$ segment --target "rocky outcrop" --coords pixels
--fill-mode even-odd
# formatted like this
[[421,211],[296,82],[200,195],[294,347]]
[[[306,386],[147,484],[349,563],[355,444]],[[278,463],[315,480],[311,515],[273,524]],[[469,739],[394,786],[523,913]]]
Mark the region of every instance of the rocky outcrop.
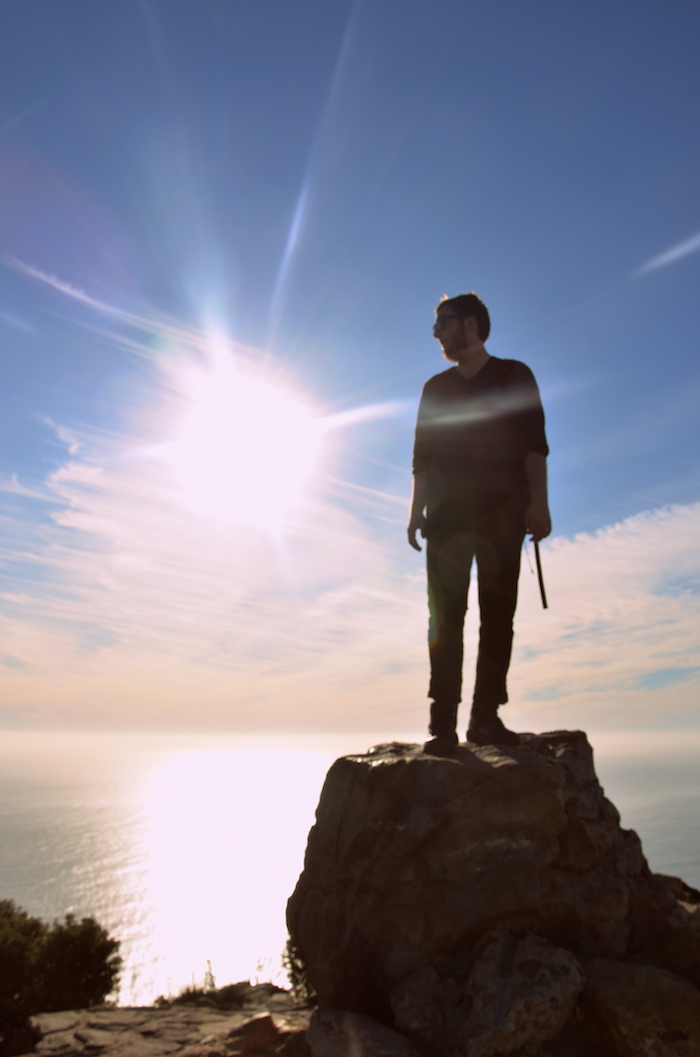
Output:
[[[700,1030],[688,1009],[700,1006],[700,931],[695,921],[700,895],[678,880],[651,875],[636,833],[620,828],[618,811],[606,798],[595,773],[591,748],[582,732],[559,732],[525,736],[516,748],[461,746],[449,759],[427,756],[419,746],[391,743],[337,761],[328,773],[307,847],[304,870],[288,906],[289,936],[322,1008],[368,1016],[403,1035],[406,1045],[432,1057],[487,1057],[504,1053],[579,1054],[700,1054]],[[638,980],[641,995],[655,972],[670,997],[664,1013],[634,996]],[[315,1057],[325,1054],[310,1032],[306,1038]],[[347,1054],[371,1053],[357,1046]]]
[[256,1057],[307,1057],[309,1051],[303,1036],[310,1020],[311,1010],[300,1007],[287,992],[264,984],[251,988],[248,1007],[232,1012],[223,1012],[206,1006],[174,1005],[168,1008],[104,1008],[42,1014],[31,1018],[34,1046],[33,1053],[46,1057],[131,1057]]

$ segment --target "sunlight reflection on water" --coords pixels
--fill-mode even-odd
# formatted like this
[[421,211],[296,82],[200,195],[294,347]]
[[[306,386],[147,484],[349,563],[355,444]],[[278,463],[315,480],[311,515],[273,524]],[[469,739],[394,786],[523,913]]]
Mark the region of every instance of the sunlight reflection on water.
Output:
[[233,747],[244,739],[176,736],[151,740],[134,736],[20,734],[4,733],[0,747],[0,898],[12,898],[29,912],[50,920],[69,911],[94,916],[121,940],[124,965],[120,1001],[124,1004],[150,1003],[159,994],[174,994],[188,984],[203,982],[208,960],[219,983],[257,977],[286,983],[280,959],[286,939],[284,910],[303,863],[305,845],[325,773],[337,753],[319,750]]
[[209,960],[216,977],[222,984],[258,973],[264,979],[281,979],[281,954],[286,938],[284,907],[302,868],[304,849],[323,778],[334,757],[326,753],[277,750],[198,750],[177,755],[148,779],[145,790],[147,898],[151,922],[152,980],[144,977],[138,990],[169,994],[194,978],[200,982]]

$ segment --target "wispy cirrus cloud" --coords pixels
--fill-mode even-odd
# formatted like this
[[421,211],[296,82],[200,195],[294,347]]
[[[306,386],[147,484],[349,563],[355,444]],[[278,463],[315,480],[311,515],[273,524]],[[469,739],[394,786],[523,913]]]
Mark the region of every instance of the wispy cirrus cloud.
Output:
[[[426,718],[425,578],[421,560],[405,544],[404,499],[324,472],[281,536],[183,507],[154,435],[115,437],[101,432],[53,427],[67,449],[63,463],[43,482],[6,478],[0,489],[8,498],[0,554],[1,716],[6,725],[107,729],[358,730],[422,737]],[[543,549],[550,610],[543,612],[525,564],[510,688],[519,728],[698,726],[696,647],[700,628],[700,504],[647,512],[591,535],[549,541]],[[123,312],[51,276],[22,265],[22,272],[112,321],[115,342],[149,353],[146,335],[165,337],[159,348],[209,350],[212,335],[143,313]],[[318,419],[326,437],[354,424],[399,412],[402,404],[379,404]],[[473,608],[468,617],[465,699],[469,696],[477,619]],[[231,490],[226,443],[217,443],[217,482]],[[154,404],[147,412],[149,426],[161,439],[167,432]],[[178,414],[190,403],[199,382],[183,392]],[[173,387],[169,378],[166,415],[173,415]],[[197,465],[208,474],[210,460],[199,453]],[[220,380],[214,371],[207,384],[218,394]],[[226,354],[238,347],[222,338]]]
[[254,529],[197,516],[177,505],[156,458],[116,458],[85,437],[80,454],[69,459],[45,484],[59,510],[35,525],[16,514],[0,556],[8,582],[3,597],[2,635],[5,653],[14,659],[3,671],[4,707],[35,709],[48,725],[216,727],[243,729],[303,725],[343,720],[341,701],[364,687],[370,713],[387,667],[401,662],[407,651],[404,643],[397,658],[392,645],[404,605],[385,553],[359,519],[320,497],[310,502],[280,541]]
[[[420,739],[425,729],[427,669],[425,580],[422,559],[407,548],[397,497],[367,490],[373,516],[386,519],[385,535],[370,531],[364,517],[335,504],[335,491],[315,495],[280,541],[260,531],[197,516],[178,505],[153,453],[124,453],[87,434],[73,443],[73,455],[41,486],[25,488],[26,502],[45,491],[51,496],[51,516],[37,522],[17,508],[7,523],[0,559],[5,575],[0,624],[4,655],[1,705],[7,724],[74,728],[366,731]],[[524,560],[507,718],[518,729],[577,727],[600,729],[699,728],[697,644],[700,627],[700,504],[650,511],[595,533],[547,542],[542,550],[550,609],[541,610],[535,579]],[[468,614],[465,697],[468,701],[478,620],[474,609]]]
[[25,485],[20,482],[16,473],[0,477],[0,491],[7,494],[21,496],[27,498],[34,498],[42,500],[51,500],[51,494],[45,486],[29,486]]
[[700,554],[696,545],[700,527],[700,503],[646,512],[592,534],[582,534],[570,540],[553,540],[545,545],[543,554],[550,610],[539,612],[534,590],[522,587],[513,667],[512,696],[524,717],[535,717],[544,726],[591,725],[616,729],[648,727],[700,727],[700,673],[697,667],[697,643],[700,636]]
[[12,327],[25,333],[31,334],[35,333],[34,327],[25,320],[13,313],[0,308],[0,321]]
[[[150,335],[157,335],[195,349],[203,349],[207,347],[206,335],[196,328],[188,327],[160,313],[139,313],[120,308],[89,294],[84,290],[52,273],[42,270],[11,255],[5,255],[2,260],[5,266],[18,273],[49,287],[72,301],[90,309],[97,314],[105,316],[117,322]],[[134,342],[132,338],[113,333],[114,342],[122,342],[132,350],[144,351],[144,347]]]
[[637,273],[642,274],[657,270],[672,264],[700,250],[700,232],[691,237],[676,244],[675,244],[660,254],[652,258],[638,268]]

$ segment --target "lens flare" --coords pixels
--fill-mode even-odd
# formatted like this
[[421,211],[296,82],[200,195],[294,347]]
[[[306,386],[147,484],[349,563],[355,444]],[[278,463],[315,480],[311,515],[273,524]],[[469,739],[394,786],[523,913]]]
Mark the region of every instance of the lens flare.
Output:
[[185,408],[173,439],[161,447],[160,452],[170,466],[179,501],[196,514],[258,527],[273,533],[283,530],[293,511],[302,503],[317,463],[322,432],[321,420],[296,393],[236,359],[227,348],[215,349],[208,365],[183,368],[175,382],[185,398]]

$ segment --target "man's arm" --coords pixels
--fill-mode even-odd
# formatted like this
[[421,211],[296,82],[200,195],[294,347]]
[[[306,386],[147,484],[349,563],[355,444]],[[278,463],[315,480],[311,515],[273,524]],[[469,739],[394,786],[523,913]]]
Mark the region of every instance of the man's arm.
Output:
[[525,457],[524,465],[530,497],[529,504],[525,514],[525,522],[526,532],[530,533],[533,541],[538,542],[549,535],[552,527],[550,514],[548,506],[546,457],[538,452],[531,452]]
[[423,550],[416,540],[416,535],[419,530],[425,538],[426,520],[424,511],[426,506],[428,489],[428,472],[421,472],[414,475],[413,492],[410,517],[408,527],[408,541],[411,547],[418,551]]
[[432,458],[432,440],[430,399],[428,392],[436,379],[431,379],[424,386],[419,404],[414,440],[413,459],[413,491],[409,521],[407,530],[409,545],[417,551],[423,550],[415,538],[418,530],[425,539],[427,523],[425,513],[429,488],[429,477]]

